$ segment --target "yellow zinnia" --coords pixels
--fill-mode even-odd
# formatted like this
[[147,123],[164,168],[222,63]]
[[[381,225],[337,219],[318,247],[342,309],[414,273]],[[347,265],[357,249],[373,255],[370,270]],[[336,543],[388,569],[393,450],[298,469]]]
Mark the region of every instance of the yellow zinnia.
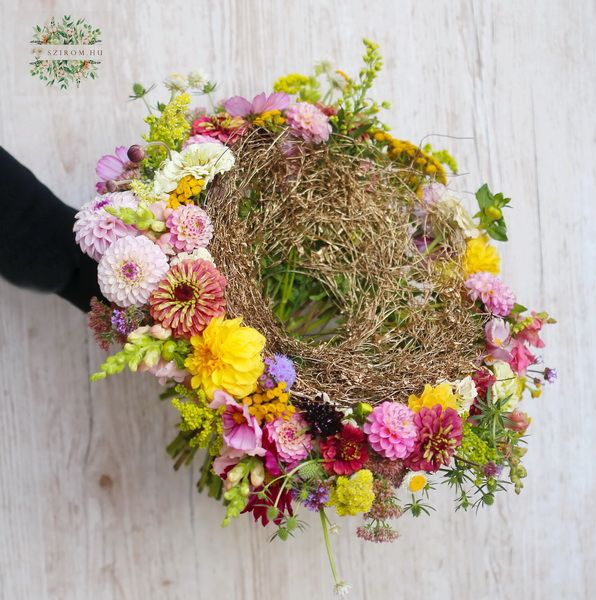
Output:
[[467,246],[463,261],[463,265],[466,277],[477,272],[487,272],[497,275],[500,270],[500,258],[495,248],[489,244],[487,236],[481,236],[467,240]]
[[251,394],[256,388],[257,379],[263,373],[264,365],[261,355],[266,342],[265,337],[252,327],[242,326],[242,318],[227,320],[222,317],[214,317],[200,336],[192,336],[190,340],[193,347],[192,353],[186,359],[185,366],[193,376],[191,382],[193,388],[203,390],[208,398],[212,400],[215,390],[222,390],[239,399]]
[[457,409],[457,398],[453,393],[452,385],[448,383],[442,383],[434,387],[428,384],[424,385],[424,390],[420,396],[410,395],[408,403],[409,408],[415,412],[419,412],[422,407],[431,408],[438,404],[445,408]]

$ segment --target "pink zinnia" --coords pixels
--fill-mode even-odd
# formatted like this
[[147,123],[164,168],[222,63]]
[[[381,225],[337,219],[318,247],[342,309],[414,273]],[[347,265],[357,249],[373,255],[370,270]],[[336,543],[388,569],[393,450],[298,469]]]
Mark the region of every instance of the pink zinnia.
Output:
[[294,463],[307,457],[312,447],[312,436],[306,432],[308,425],[304,419],[298,414],[294,414],[287,420],[279,418],[267,424],[266,427],[270,438],[275,444],[279,458],[286,463]]
[[500,318],[492,318],[485,326],[486,349],[490,357],[495,360],[509,361],[512,357],[510,350],[511,344],[510,325]]
[[245,120],[240,117],[234,117],[227,113],[223,112],[208,116],[206,115],[200,116],[193,121],[192,126],[192,132],[193,136],[203,136],[212,138],[212,141],[217,141],[224,144],[232,142],[246,131],[247,124]]
[[287,123],[295,135],[302,138],[307,142],[317,144],[327,141],[331,132],[331,127],[328,117],[318,108],[314,105],[306,102],[299,102],[287,108],[286,115]]
[[375,407],[362,428],[367,435],[370,446],[382,456],[390,460],[403,459],[412,452],[417,435],[417,430],[413,422],[414,412],[402,403],[386,401]]
[[479,299],[482,301],[488,311],[497,316],[508,316],[515,303],[515,297],[512,291],[499,278],[492,274],[487,272],[478,272],[469,276],[465,283],[465,287],[469,290],[469,295],[471,299],[475,301]]
[[169,243],[179,251],[190,252],[198,248],[205,248],[209,243],[213,235],[213,225],[207,213],[196,205],[185,205],[177,208],[173,212],[168,218],[166,224],[170,234]]
[[290,100],[290,96],[282,92],[277,92],[270,95],[262,93],[254,97],[251,103],[247,98],[239,96],[234,96],[223,102],[224,109],[233,117],[246,117],[250,115],[256,115],[275,110],[282,111],[288,107]]
[[226,406],[222,415],[223,429],[223,439],[225,443],[230,449],[239,451],[252,456],[265,454],[261,444],[262,438],[262,431],[255,417],[251,416],[248,410],[248,406],[237,402],[228,394],[222,391],[215,391],[213,400],[209,405],[210,408],[215,409]]
[[138,201],[132,192],[121,192],[98,196],[93,200],[84,204],[76,214],[74,227],[75,239],[81,250],[98,262],[110,245],[118,239],[129,236],[135,236],[139,233],[134,226],[125,224],[118,218],[106,212],[105,207],[137,209]]
[[418,430],[418,436],[412,452],[405,460],[406,466],[413,471],[437,472],[443,465],[448,465],[456,448],[461,445],[463,428],[461,419],[455,410],[451,408],[444,409],[438,404],[431,409],[424,407],[414,415],[414,422]]
[[171,267],[165,277],[158,285],[149,298],[151,316],[165,328],[172,329],[175,337],[189,338],[202,332],[213,317],[223,315],[225,306],[224,293],[226,280],[210,261],[200,260],[186,260]]
[[106,182],[110,180],[118,181],[118,180],[134,178],[138,177],[138,165],[129,160],[127,154],[127,147],[121,146],[115,148],[115,155],[103,155],[98,161],[96,165],[96,174],[100,181],[96,183],[96,188],[98,193],[103,194],[107,191],[106,186]]

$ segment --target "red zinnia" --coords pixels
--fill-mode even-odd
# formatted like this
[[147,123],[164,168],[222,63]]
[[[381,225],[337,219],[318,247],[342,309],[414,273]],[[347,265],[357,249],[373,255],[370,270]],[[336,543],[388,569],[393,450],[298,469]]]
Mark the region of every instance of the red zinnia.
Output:
[[223,315],[225,304],[224,297],[225,279],[211,262],[201,259],[196,260],[186,260],[171,267],[166,276],[152,293],[149,299],[151,316],[165,328],[172,329],[176,337],[189,338],[193,335],[198,335],[202,332],[213,317]]
[[441,466],[448,465],[456,448],[461,445],[463,429],[462,420],[454,409],[450,408],[443,409],[441,405],[437,404],[431,409],[424,407],[414,416],[414,422],[418,430],[418,437],[412,452],[403,462],[411,471],[419,471],[436,472]]
[[346,424],[341,431],[337,434],[320,441],[320,449],[324,459],[323,466],[329,474],[343,475],[345,476],[350,475],[361,469],[363,465],[368,459],[368,453],[366,445],[366,436],[362,430],[350,424]]

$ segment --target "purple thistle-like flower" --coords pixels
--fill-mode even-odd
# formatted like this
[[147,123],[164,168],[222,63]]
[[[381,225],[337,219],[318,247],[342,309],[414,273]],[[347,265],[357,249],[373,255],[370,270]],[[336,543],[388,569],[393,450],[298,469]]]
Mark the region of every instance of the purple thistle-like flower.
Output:
[[321,508],[329,501],[330,495],[330,491],[329,487],[321,483],[319,486],[310,491],[306,499],[303,503],[305,507],[309,510],[313,511],[317,511]]
[[271,358],[264,359],[265,367],[265,371],[258,381],[264,389],[273,389],[279,382],[284,382],[289,390],[296,381],[296,372],[292,361],[286,355],[276,354]]
[[495,462],[491,461],[485,464],[483,469],[484,475],[488,478],[497,477],[501,474],[502,466],[498,465]]
[[550,384],[554,383],[557,379],[558,375],[556,369],[548,367],[544,369],[544,378],[546,382]]

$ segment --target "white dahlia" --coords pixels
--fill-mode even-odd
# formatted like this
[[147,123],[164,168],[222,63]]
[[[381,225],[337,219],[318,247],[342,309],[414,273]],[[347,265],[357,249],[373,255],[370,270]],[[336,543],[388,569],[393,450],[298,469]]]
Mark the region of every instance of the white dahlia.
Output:
[[98,265],[98,279],[101,291],[106,298],[121,307],[136,306],[141,306],[147,303],[150,295],[168,271],[168,264],[167,257],[158,246],[145,236],[123,237],[114,242],[105,252]]
[[127,191],[101,195],[83,205],[75,217],[75,223],[73,229],[75,233],[75,239],[82,251],[98,262],[109,246],[116,240],[126,236],[133,236],[138,234],[137,230],[131,225],[126,224],[116,217],[106,212],[105,207],[137,209],[138,201],[132,192]]
[[235,158],[231,150],[222,144],[213,142],[209,143],[190,144],[180,152],[171,152],[171,158],[164,162],[156,174],[154,180],[154,188],[155,194],[166,200],[170,192],[174,191],[182,178],[189,175],[198,180],[203,180],[208,183],[219,173],[227,172],[234,166]]

